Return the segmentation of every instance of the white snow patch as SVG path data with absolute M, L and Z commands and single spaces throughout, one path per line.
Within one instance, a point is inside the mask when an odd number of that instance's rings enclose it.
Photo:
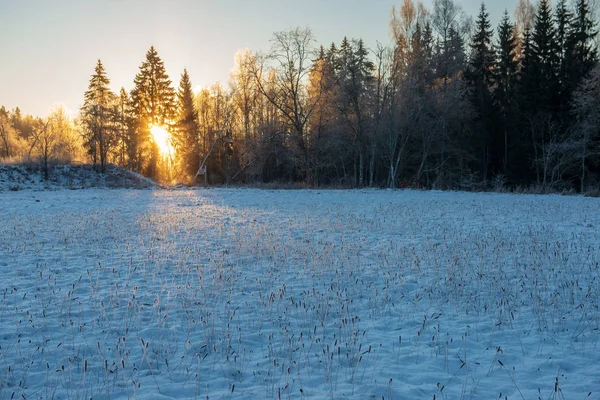
M 155 182 L 137 173 L 110 164 L 105 167 L 104 173 L 100 173 L 91 165 L 50 165 L 48 179 L 46 180 L 42 169 L 38 164 L 0 165 L 0 191 L 37 190 L 77 189 L 94 188 L 150 188 L 158 186 Z
M 569 399 L 600 398 L 600 286 L 599 199 L 575 197 L 397 191 L 320 191 L 212 190 L 149 191 L 91 189 L 83 191 L 7 191 L 0 194 L 0 398 L 143 398 L 166 399 L 191 398 L 408 398 L 565 398 Z

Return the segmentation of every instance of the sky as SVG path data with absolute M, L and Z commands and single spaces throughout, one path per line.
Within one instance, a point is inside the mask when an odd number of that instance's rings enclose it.
M 187 68 L 194 87 L 206 87 L 217 81 L 226 83 L 234 64 L 235 53 L 239 50 L 268 51 L 272 33 L 300 26 L 311 28 L 319 44 L 339 43 L 344 36 L 363 39 L 368 46 L 375 47 L 377 43 L 390 44 L 389 22 L 392 5 L 401 5 L 401 0 L 126 0 L 0 0 L 0 104 L 11 110 L 18 106 L 23 113 L 45 117 L 55 105 L 63 104 L 73 116 L 77 113 L 97 60 L 102 60 L 114 91 L 124 87 L 129 90 L 148 49 L 154 44 L 176 88 L 183 69 Z M 518 0 L 488 0 L 486 4 L 495 28 L 505 9 L 512 15 Z M 465 13 L 475 18 L 482 0 L 458 0 Z M 431 8 L 434 0 L 423 0 L 426 7 Z

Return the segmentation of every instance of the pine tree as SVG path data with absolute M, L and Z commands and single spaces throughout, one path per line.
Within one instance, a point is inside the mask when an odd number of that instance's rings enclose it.
M 560 95 L 560 111 L 563 112 L 567 109 L 570 97 L 568 62 L 568 44 L 570 33 L 570 29 L 572 22 L 572 14 L 568 8 L 565 0 L 559 0 L 559 1 L 556 7 L 556 35 L 558 54 L 558 80 Z
M 488 13 L 482 2 L 476 25 L 476 29 L 471 41 L 471 54 L 467 71 L 465 71 L 465 77 L 471 93 L 471 100 L 477 115 L 477 133 L 474 139 L 475 151 L 480 164 L 482 178 L 487 180 L 488 169 L 490 162 L 490 146 L 492 142 L 492 134 L 494 127 L 491 90 L 494 80 L 494 54 L 492 44 L 492 31 Z
M 367 135 L 367 126 L 369 114 L 367 110 L 367 95 L 372 87 L 374 66 L 373 62 L 368 59 L 368 52 L 362 40 L 356 40 L 350 41 L 344 37 L 334 64 L 336 75 L 336 82 L 339 88 L 339 93 L 337 105 L 342 117 L 353 136 L 353 144 L 358 163 L 354 164 L 355 181 L 358 186 L 364 186 L 364 175 L 368 142 Z
M 474 34 L 470 45 L 471 49 L 471 55 L 469 63 L 469 79 L 478 85 L 488 88 L 493 84 L 494 53 L 492 45 L 492 36 L 493 34 L 489 17 L 489 13 L 486 11 L 485 4 L 482 3 L 476 24 L 476 30 Z
M 187 179 L 192 178 L 196 173 L 200 164 L 199 131 L 198 114 L 194 106 L 194 99 L 191 81 L 187 69 L 184 69 L 177 94 L 178 108 L 177 126 L 175 132 L 175 146 L 182 172 Z
M 104 173 L 109 151 L 115 140 L 114 130 L 112 124 L 112 105 L 115 99 L 115 95 L 109 89 L 110 80 L 107 76 L 101 60 L 98 60 L 95 71 L 90 80 L 88 88 L 84 96 L 84 103 L 81 109 L 81 116 L 83 124 L 85 128 L 84 135 L 84 145 L 95 166 L 99 163 L 101 171 Z
M 535 82 L 540 102 L 538 103 L 542 110 L 552 112 L 556 111 L 559 95 L 558 73 L 559 65 L 559 52 L 557 40 L 557 31 L 553 21 L 550 0 L 540 0 L 535 18 L 534 26 L 531 38 L 532 40 L 532 55 L 531 64 L 533 64 L 532 70 L 536 74 L 533 78 Z
M 571 28 L 565 44 L 566 48 L 565 65 L 567 81 L 565 85 L 570 93 L 590 72 L 595 66 L 598 60 L 598 53 L 595 44 L 595 39 L 598 34 L 597 23 L 592 20 L 591 14 L 587 0 L 577 0 L 574 15 L 572 19 Z
M 453 26 L 451 26 L 448 32 L 448 37 L 447 42 L 440 47 L 442 52 L 440 55 L 440 66 L 439 71 L 443 74 L 439 77 L 443 78 L 446 83 L 448 79 L 452 79 L 464 70 L 466 57 L 465 52 L 465 48 L 463 39 L 459 31 Z
M 518 41 L 514 36 L 515 28 L 510 19 L 506 10 L 498 28 L 498 39 L 496 47 L 496 58 L 494 70 L 494 79 L 496 83 L 496 87 L 493 95 L 495 105 L 500 117 L 503 140 L 502 146 L 504 151 L 503 158 L 503 168 L 504 174 L 508 173 L 509 154 L 508 156 L 509 141 L 508 134 L 510 121 L 514 119 L 513 113 L 515 109 L 514 103 L 516 94 L 516 88 L 518 65 L 516 58 L 517 45 Z
M 561 62 L 564 58 L 566 48 L 566 44 L 569 36 L 569 31 L 572 21 L 573 16 L 570 10 L 568 9 L 566 0 L 559 0 L 556 7 L 556 36 L 557 44 L 559 51 L 559 55 Z
M 423 34 L 421 46 L 424 63 L 424 69 L 425 73 L 424 80 L 429 84 L 431 83 L 434 77 L 434 44 L 433 31 L 430 23 L 426 22 Z
M 426 82 L 428 82 L 427 65 L 427 61 L 425 57 L 426 50 L 425 47 L 423 30 L 418 22 L 410 42 L 410 49 L 408 55 L 407 54 L 408 63 L 406 67 L 406 76 L 409 80 L 422 83 L 423 84 L 418 86 L 425 86 Z M 399 71 L 399 66 L 395 69 Z
M 131 167 L 129 163 L 132 143 L 132 121 L 130 100 L 129 95 L 123 86 L 120 90 L 115 106 L 114 115 L 117 138 L 117 149 L 116 158 L 119 166 L 124 167 Z
M 535 70 L 536 64 L 533 60 L 535 56 L 532 41 L 531 31 L 527 28 L 523 35 L 521 46 L 521 55 L 519 59 L 518 82 L 518 89 L 519 94 L 518 98 L 520 111 L 524 112 L 533 110 L 536 100 L 535 98 L 536 94 L 536 72 Z
M 307 90 L 310 102 L 316 105 L 309 122 L 308 148 L 310 156 L 309 178 L 309 182 L 317 186 L 322 183 L 321 175 L 324 169 L 334 163 L 339 154 L 338 142 L 329 135 L 335 125 L 336 115 L 334 106 L 336 92 L 333 61 L 333 55 L 335 51 L 335 44 L 328 52 L 321 46 L 317 59 L 313 63 L 309 76 L 309 82 Z M 340 139 L 337 134 L 335 139 Z
M 163 63 L 153 45 L 146 54 L 146 59 L 142 64 L 139 71 L 134 80 L 134 87 L 131 93 L 131 99 L 135 120 L 135 143 L 136 152 L 134 162 L 135 169 L 155 178 L 159 178 L 160 172 L 157 167 L 160 160 L 157 145 L 150 141 L 150 128 L 156 126 L 171 130 L 176 116 L 175 91 L 171 86 L 171 82 L 167 74 Z
M 539 182 L 539 171 L 533 171 L 531 167 L 532 161 L 537 159 L 537 150 L 535 142 L 533 138 L 531 122 L 533 117 L 543 108 L 541 103 L 539 69 L 531 31 L 526 28 L 521 44 L 521 55 L 519 61 L 519 70 L 517 75 L 516 92 L 516 108 L 518 112 L 514 116 L 518 123 L 515 140 L 518 144 L 513 153 L 511 171 L 518 171 L 518 176 L 514 177 L 517 181 L 528 185 L 535 176 Z M 532 173 L 537 172 L 537 176 Z

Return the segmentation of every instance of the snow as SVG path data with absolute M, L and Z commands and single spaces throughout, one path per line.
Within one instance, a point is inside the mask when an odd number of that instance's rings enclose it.
M 31 164 L 7 165 L 0 164 L 0 191 L 37 190 L 48 190 L 93 188 L 148 188 L 158 186 L 155 182 L 137 173 L 109 164 L 105 168 L 105 173 L 98 173 L 93 166 L 84 164 L 80 165 L 75 164 L 69 165 L 50 165 L 48 180 L 44 180 L 44 175 L 40 165 L 33 163 Z
M 600 399 L 600 240 L 600 203 L 597 198 L 406 191 L 277 191 L 246 189 L 164 190 L 77 190 L 0 192 L 0 398 L 28 398 L 160 399 L 205 398 L 494 399 Z

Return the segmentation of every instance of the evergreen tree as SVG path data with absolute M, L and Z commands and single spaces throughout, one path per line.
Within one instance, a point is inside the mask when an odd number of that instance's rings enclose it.
M 447 84 L 447 80 L 455 77 L 464 70 L 466 56 L 465 53 L 464 41 L 459 31 L 453 26 L 451 26 L 448 32 L 447 42 L 440 45 L 439 62 L 439 77 L 444 79 Z
M 543 108 L 541 104 L 539 69 L 531 31 L 526 29 L 522 40 L 521 49 L 521 56 L 519 60 L 519 71 L 517 77 L 517 93 L 516 100 L 518 112 L 515 116 L 518 121 L 518 125 L 515 140 L 519 145 L 515 149 L 511 171 L 519 171 L 515 181 L 524 184 L 529 184 L 535 176 L 531 167 L 533 162 L 537 159 L 535 139 L 532 138 L 532 119 Z M 537 177 L 539 183 L 539 173 Z
M 194 177 L 200 164 L 199 131 L 198 114 L 194 106 L 194 99 L 191 81 L 187 69 L 184 69 L 177 94 L 178 106 L 178 110 L 177 125 L 175 133 L 175 146 L 182 172 L 187 179 Z
M 517 45 L 518 41 L 514 36 L 515 28 L 510 19 L 506 10 L 498 28 L 498 38 L 496 48 L 496 58 L 494 70 L 494 79 L 496 83 L 496 87 L 493 95 L 496 108 L 498 110 L 501 124 L 503 156 L 503 169 L 505 176 L 508 172 L 509 156 L 508 154 L 509 140 L 508 134 L 510 129 L 509 125 L 514 119 L 517 75 L 518 69 L 518 62 L 516 58 Z
M 334 178 L 335 171 L 331 171 L 331 165 L 335 164 L 346 143 L 342 141 L 340 135 L 332 135 L 336 125 L 335 99 L 336 91 L 333 62 L 335 51 L 335 45 L 333 44 L 329 51 L 321 46 L 318 56 L 314 62 L 309 75 L 308 94 L 311 103 L 315 104 L 315 108 L 311 116 L 309 124 L 309 138 L 307 142 L 309 153 L 309 177 L 311 184 L 318 185 Z
M 572 21 L 573 16 L 567 6 L 567 0 L 559 0 L 556 7 L 556 38 L 557 44 L 559 51 L 559 58 L 563 62 L 566 48 L 567 40 L 569 36 L 569 31 Z
M 352 134 L 356 160 L 354 167 L 355 181 L 358 186 L 364 186 L 365 182 L 364 177 L 368 144 L 367 127 L 369 117 L 368 106 L 368 93 L 372 89 L 374 65 L 368 58 L 368 52 L 362 40 L 356 40 L 350 41 L 344 37 L 334 64 L 336 72 L 336 82 L 339 88 L 339 93 L 337 105 L 342 117 Z
M 425 56 L 426 51 L 423 31 L 420 24 L 417 23 L 414 34 L 412 36 L 410 43 L 410 50 L 407 58 L 408 60 L 406 75 L 409 80 L 422 83 L 423 88 L 428 80 L 427 67 L 427 60 Z M 399 70 L 400 66 L 396 68 Z
M 107 161 L 109 151 L 115 140 L 114 130 L 112 124 L 112 105 L 115 99 L 115 95 L 109 89 L 110 80 L 107 76 L 101 60 L 98 60 L 95 71 L 90 80 L 88 88 L 84 96 L 84 103 L 81 109 L 81 117 L 84 127 L 84 145 L 95 166 L 99 163 L 101 172 L 104 172 Z
M 476 24 L 476 30 L 474 34 L 470 45 L 471 49 L 471 55 L 469 63 L 468 79 L 481 87 L 489 88 L 493 85 L 494 53 L 492 43 L 492 37 L 493 33 L 491 27 L 489 16 L 484 3 L 482 3 Z
M 531 36 L 532 42 L 532 57 L 531 61 L 533 74 L 532 78 L 535 84 L 538 95 L 539 102 L 535 101 L 541 108 L 542 111 L 555 112 L 558 106 L 557 101 L 559 93 L 558 77 L 559 59 L 559 50 L 557 40 L 557 31 L 553 21 L 550 0 L 540 0 L 535 18 L 533 31 Z
M 119 166 L 124 167 L 131 167 L 130 162 L 130 158 L 132 143 L 132 125 L 131 104 L 129 95 L 123 86 L 120 90 L 115 106 L 114 114 L 117 137 L 117 145 L 116 158 Z
M 523 35 L 521 46 L 521 55 L 519 59 L 518 82 L 518 97 L 519 107 L 522 112 L 532 111 L 536 103 L 536 74 L 535 70 L 536 64 L 533 60 L 535 56 L 532 41 L 531 31 L 527 28 Z
M 565 0 L 559 0 L 556 9 L 556 33 L 559 63 L 558 67 L 559 101 L 559 108 L 561 113 L 561 117 L 565 117 L 565 114 L 568 109 L 571 95 L 570 73 L 568 64 L 570 63 L 571 55 L 568 48 L 571 35 L 571 28 L 573 16 L 568 8 Z
M 425 25 L 421 42 L 421 49 L 424 66 L 424 81 L 430 84 L 434 77 L 434 45 L 433 30 L 431 25 L 428 21 Z
M 135 169 L 155 178 L 159 178 L 160 173 L 158 169 L 160 160 L 158 146 L 150 140 L 150 130 L 154 125 L 171 131 L 176 116 L 175 91 L 171 86 L 171 82 L 167 74 L 163 63 L 153 45 L 146 54 L 146 58 L 134 80 L 134 87 L 131 93 L 131 99 L 135 120 L 135 146 L 136 152 L 133 164 Z
M 569 36 L 569 32 L 572 22 L 572 14 L 568 8 L 565 0 L 559 0 L 556 7 L 556 39 L 557 43 L 560 68 L 559 75 L 561 79 L 564 77 L 565 69 L 565 58 L 567 47 L 567 43 Z
M 474 142 L 476 158 L 479 160 L 482 179 L 487 179 L 492 139 L 492 135 L 494 128 L 493 112 L 491 90 L 494 83 L 494 53 L 492 45 L 492 31 L 488 13 L 482 2 L 476 25 L 476 29 L 471 41 L 471 54 L 467 71 L 464 73 L 471 93 L 471 98 L 477 117 L 477 124 Z
M 574 15 L 572 19 L 571 28 L 565 44 L 566 48 L 565 65 L 567 81 L 565 85 L 570 93 L 590 72 L 596 65 L 598 58 L 597 49 L 595 45 L 595 40 L 598 34 L 597 26 L 596 22 L 592 20 L 591 14 L 587 0 L 577 0 Z

